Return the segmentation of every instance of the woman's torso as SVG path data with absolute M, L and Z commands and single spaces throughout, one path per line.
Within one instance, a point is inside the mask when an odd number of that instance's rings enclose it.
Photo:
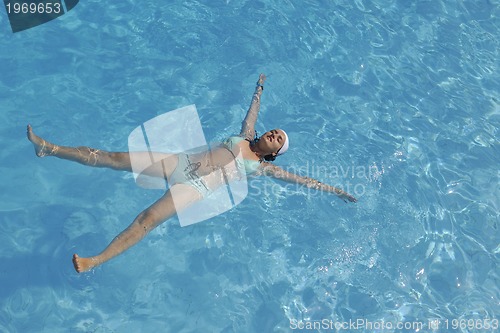
M 204 176 L 214 172 L 213 171 L 222 169 L 229 175 L 243 173 L 246 175 L 250 175 L 254 173 L 258 170 L 260 163 L 257 157 L 253 151 L 251 151 L 249 142 L 243 138 L 238 136 L 232 136 L 225 140 L 222 144 L 218 144 L 211 146 L 208 150 L 198 153 L 189 154 L 192 163 L 197 165 L 197 172 L 199 176 Z

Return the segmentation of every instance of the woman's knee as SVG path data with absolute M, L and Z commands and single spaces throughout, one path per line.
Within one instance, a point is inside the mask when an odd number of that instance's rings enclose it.
M 144 233 L 144 235 L 148 233 L 162 222 L 163 222 L 161 216 L 155 211 L 151 209 L 149 209 L 139 214 L 137 221 L 139 223 L 138 224 Z

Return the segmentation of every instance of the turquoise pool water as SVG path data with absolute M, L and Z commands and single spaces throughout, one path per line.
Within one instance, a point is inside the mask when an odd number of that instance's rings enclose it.
M 4 10 L 0 10 L 0 132 L 2 139 L 0 213 L 0 332 L 415 332 L 421 322 L 420 332 L 495 332 L 477 327 L 500 317 L 499 258 L 499 120 L 499 1 L 466 1 L 242 1 L 183 2 L 137 1 L 81 1 L 71 12 L 51 22 L 13 35 Z M 292 144 L 288 153 L 275 161 L 280 166 L 349 190 L 359 198 L 358 204 L 345 204 L 334 196 L 289 186 L 267 178 L 252 179 L 247 200 L 223 215 L 183 229 L 173 217 L 131 250 L 88 274 L 76 275 L 71 264 L 71 254 L 89 255 L 97 253 L 143 209 L 156 200 L 163 192 L 138 188 L 130 174 L 87 167 L 53 158 L 37 159 L 25 135 L 25 125 L 30 122 L 37 133 L 56 143 L 118 151 L 127 150 L 127 137 L 133 129 L 153 117 L 182 106 L 196 103 L 208 141 L 218 141 L 238 131 L 260 72 L 268 74 L 257 131 L 280 127 L 288 131 Z M 366 325 L 353 328 L 338 325 L 359 320 Z M 406 327 L 380 327 L 384 323 L 407 323 Z

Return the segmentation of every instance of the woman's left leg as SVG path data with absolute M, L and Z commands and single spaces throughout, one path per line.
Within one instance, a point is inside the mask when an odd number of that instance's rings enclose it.
M 186 184 L 176 184 L 151 206 L 139 214 L 130 226 L 122 232 L 99 254 L 95 256 L 84 258 L 74 254 L 73 259 L 74 268 L 78 272 L 84 272 L 102 264 L 107 261 L 120 254 L 140 241 L 152 230 L 171 217 L 176 213 L 176 208 L 179 210 L 183 209 L 202 198 L 201 194 L 191 186 Z M 175 207 L 171 192 L 175 188 L 176 197 L 176 205 Z
M 176 154 L 156 152 L 110 152 L 85 146 L 76 147 L 72 147 L 57 145 L 45 140 L 34 133 L 31 126 L 27 126 L 27 136 L 34 146 L 36 155 L 40 157 L 49 156 L 53 156 L 62 159 L 73 161 L 88 166 L 94 167 L 109 168 L 116 170 L 134 172 L 131 160 L 132 157 L 135 162 L 135 167 L 140 170 L 144 174 L 149 176 L 166 178 L 175 170 L 177 163 L 177 158 Z

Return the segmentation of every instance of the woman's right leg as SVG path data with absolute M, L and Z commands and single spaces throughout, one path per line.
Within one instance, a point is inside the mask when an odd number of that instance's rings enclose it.
M 189 185 L 185 184 L 176 184 L 157 201 L 148 208 L 138 215 L 131 225 L 119 234 L 100 254 L 89 257 L 80 257 L 75 253 L 73 257 L 73 262 L 75 270 L 80 273 L 91 269 L 104 263 L 122 253 L 140 241 L 152 230 L 171 217 L 177 212 L 189 206 L 198 200 L 202 199 L 202 195 L 196 189 Z M 172 195 L 172 189 L 176 193 L 175 205 Z
M 148 152 L 109 152 L 84 146 L 78 147 L 69 147 L 56 145 L 45 140 L 34 134 L 30 125 L 28 125 L 27 130 L 28 139 L 32 142 L 35 148 L 36 155 L 40 157 L 48 156 L 52 156 L 76 162 L 88 166 L 110 168 L 115 170 L 119 170 L 132 172 L 131 153 L 135 161 L 142 161 L 139 163 L 148 167 L 142 172 L 146 175 L 156 177 L 165 177 L 173 172 L 177 164 L 177 156 L 173 154 L 161 153 L 154 153 L 154 160 L 159 162 L 151 163 L 151 154 Z

